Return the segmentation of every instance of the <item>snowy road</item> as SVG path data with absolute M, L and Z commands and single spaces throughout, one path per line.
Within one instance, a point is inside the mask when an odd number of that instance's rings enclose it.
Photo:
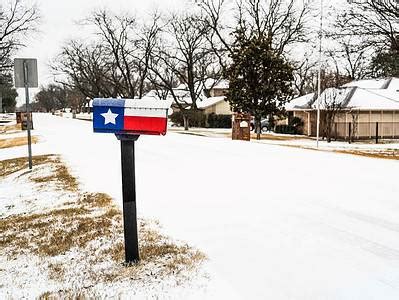
M 141 137 L 136 144 L 136 165 L 138 212 L 140 216 L 159 220 L 167 234 L 195 246 L 207 254 L 209 258 L 208 267 L 211 279 L 207 293 L 208 298 L 267 299 L 399 299 L 399 188 L 398 184 L 399 162 L 253 143 L 233 141 L 221 138 L 208 138 L 170 133 L 164 137 Z M 35 115 L 35 134 L 39 134 L 43 142 L 32 147 L 34 154 L 61 153 L 87 190 L 108 193 L 121 203 L 120 154 L 119 143 L 113 135 L 92 133 L 91 123 L 46 115 Z M 26 155 L 26 146 L 0 151 L 0 159 Z

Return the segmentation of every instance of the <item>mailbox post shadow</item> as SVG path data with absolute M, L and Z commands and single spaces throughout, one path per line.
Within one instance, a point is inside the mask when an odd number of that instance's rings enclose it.
M 137 221 L 136 198 L 135 175 L 135 142 L 139 137 L 139 135 L 123 134 L 115 134 L 117 138 L 121 143 L 121 155 L 122 177 L 123 207 L 124 233 L 125 247 L 125 259 L 126 263 L 137 263 L 140 259 L 139 255 L 138 238 Z

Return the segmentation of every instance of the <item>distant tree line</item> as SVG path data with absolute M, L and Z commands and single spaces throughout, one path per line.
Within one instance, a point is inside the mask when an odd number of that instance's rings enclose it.
M 312 1 L 292 0 L 244 0 L 238 1 L 216 0 L 196 0 L 189 10 L 181 10 L 175 13 L 154 12 L 150 18 L 144 19 L 126 14 L 116 14 L 106 9 L 93 12 L 81 24 L 92 29 L 93 36 L 87 40 L 75 39 L 65 44 L 52 65 L 53 70 L 62 86 L 82 98 L 107 97 L 140 98 L 151 89 L 161 98 L 172 97 L 184 120 L 184 125 L 188 130 L 190 117 L 198 110 L 198 104 L 204 96 L 203 91 L 205 87 L 210 88 L 220 79 L 230 79 L 230 89 L 227 97 L 234 110 L 251 113 L 259 126 L 261 119 L 267 117 L 272 120 L 274 116 L 284 114 L 284 103 L 295 97 L 317 91 L 318 56 L 317 49 L 319 29 L 316 23 L 318 11 Z M 350 81 L 368 77 L 398 76 L 398 34 L 398 1 L 368 1 L 352 1 L 341 11 L 337 8 L 326 16 L 326 24 L 322 33 L 324 42 L 321 81 L 322 90 L 338 86 Z M 186 88 L 187 94 L 183 95 L 177 90 L 178 86 Z M 65 102 L 58 99 L 58 106 Z

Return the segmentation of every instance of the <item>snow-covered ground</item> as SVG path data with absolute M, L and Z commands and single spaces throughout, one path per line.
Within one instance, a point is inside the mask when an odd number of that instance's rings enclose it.
M 140 217 L 158 219 L 169 236 L 186 242 L 204 252 L 210 258 L 206 267 L 210 277 L 205 298 L 246 299 L 399 299 L 399 188 L 397 181 L 399 162 L 390 160 L 374 159 L 328 152 L 320 152 L 274 145 L 169 133 L 164 137 L 141 136 L 136 144 L 136 175 L 138 213 Z M 34 114 L 35 135 L 39 135 L 41 143 L 33 145 L 33 155 L 49 153 L 61 154 L 81 182 L 84 190 L 108 193 L 121 205 L 120 144 L 113 135 L 92 133 L 91 122 L 58 117 L 47 114 Z M 0 160 L 27 155 L 25 146 L 0 150 Z M 192 290 L 192 298 L 204 298 L 203 291 Z

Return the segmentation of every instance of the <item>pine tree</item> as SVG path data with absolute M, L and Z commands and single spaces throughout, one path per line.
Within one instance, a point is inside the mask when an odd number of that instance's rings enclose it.
M 4 74 L 0 74 L 0 96 L 2 99 L 2 107 L 0 107 L 0 112 L 13 112 L 15 111 L 16 103 L 16 98 L 18 94 L 16 90 L 13 86 L 12 80 L 12 76 L 9 72 Z
M 293 78 L 293 68 L 283 57 L 278 55 L 271 47 L 271 43 L 265 36 L 255 36 L 248 39 L 238 32 L 236 35 L 235 45 L 231 56 L 232 62 L 226 73 L 229 83 L 229 90 L 227 94 L 227 99 L 235 112 L 242 112 L 251 114 L 255 119 L 255 126 L 257 134 L 257 139 L 260 139 L 260 123 L 262 118 L 269 117 L 271 121 L 273 116 L 281 114 L 284 110 L 283 105 L 292 98 L 293 92 L 292 86 Z

